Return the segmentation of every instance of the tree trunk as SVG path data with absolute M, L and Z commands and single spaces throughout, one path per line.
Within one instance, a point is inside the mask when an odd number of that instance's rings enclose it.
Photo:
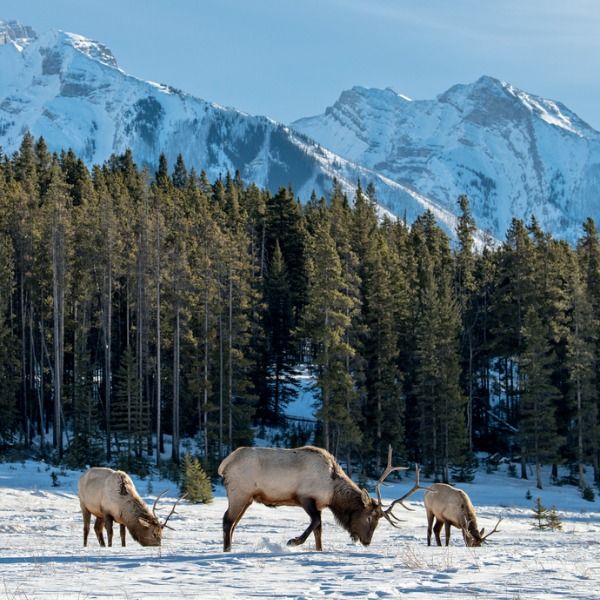
M 138 259 L 137 303 L 137 338 L 136 342 L 137 370 L 137 377 L 138 381 L 137 390 L 136 423 L 135 439 L 136 455 L 140 458 L 142 451 L 142 440 L 143 434 L 142 430 L 144 381 L 143 356 L 144 326 L 144 303 L 143 280 L 143 243 L 142 236 L 140 233 L 140 255 Z
M 233 359 L 232 355 L 233 347 L 233 286 L 232 273 L 230 269 L 229 284 L 229 321 L 228 344 L 228 389 L 227 393 L 228 397 L 228 429 L 229 451 L 233 451 Z
M 132 375 L 131 370 L 132 364 L 130 352 L 130 337 L 129 333 L 130 329 L 130 310 L 129 287 L 129 280 L 128 278 L 126 289 L 126 350 L 128 354 L 127 377 L 127 446 L 128 456 L 131 456 L 132 444 L 132 385 Z
M 324 432 L 324 447 L 328 452 L 330 448 L 330 436 L 329 417 L 328 413 L 329 409 L 329 384 L 324 381 L 322 386 L 323 402 L 323 410 L 324 416 L 323 420 Z M 329 313 L 327 308 L 325 311 L 325 330 L 324 353 L 324 365 L 325 379 L 329 380 L 329 350 L 327 340 L 329 321 Z
M 60 208 L 56 206 L 54 218 L 52 253 L 53 277 L 53 329 L 54 369 L 54 444 L 61 459 L 63 454 L 62 425 L 62 391 L 63 357 L 64 347 L 63 343 L 64 327 L 64 244 L 60 230 L 61 222 L 59 212 Z
M 172 460 L 179 465 L 180 455 L 179 449 L 180 439 L 179 424 L 180 418 L 180 364 L 180 307 L 178 298 L 176 302 L 174 341 L 173 364 L 173 431 Z
M 223 368 L 223 331 L 222 314 L 219 314 L 219 459 L 223 459 L 223 418 L 224 414 L 223 405 L 223 379 L 224 375 Z
M 521 479 L 527 480 L 528 479 L 526 467 L 526 451 L 524 446 L 522 444 L 521 449 Z
M 579 487 L 582 491 L 586 486 L 584 474 L 584 453 L 582 411 L 582 398 L 580 377 L 578 372 L 576 379 L 577 416 L 577 447 L 578 469 L 578 481 Z M 576 330 L 576 336 L 577 334 L 577 328 Z
M 20 408 L 22 427 L 24 434 L 27 430 L 27 392 L 26 359 L 26 318 L 24 282 L 24 265 L 21 265 L 21 270 L 19 278 L 20 306 L 21 338 L 21 397 Z M 24 442 L 27 443 L 27 438 Z
M 469 452 L 470 456 L 473 452 L 473 350 L 472 329 L 469 327 L 468 335 L 469 353 L 468 376 L 469 381 L 468 384 L 468 399 L 467 422 L 468 434 Z
M 205 459 L 208 459 L 209 446 L 208 437 L 208 377 L 209 355 L 208 332 L 209 327 L 208 312 L 208 281 L 206 282 L 205 301 L 204 330 L 204 363 L 203 386 L 203 422 Z
M 106 274 L 106 282 L 104 304 L 104 336 L 105 346 L 104 350 L 105 382 L 105 390 L 106 432 L 106 457 L 108 462 L 112 460 L 111 445 L 111 381 L 112 377 L 111 366 L 111 358 L 112 337 L 111 333 L 112 317 L 112 260 L 109 252 Z
M 161 420 L 161 316 L 160 312 L 161 304 L 160 273 L 160 226 L 158 216 L 157 217 L 156 264 L 156 465 L 160 466 L 162 441 Z
M 37 361 L 39 372 L 38 395 L 39 425 L 40 442 L 41 448 L 45 448 L 45 419 L 44 396 L 44 383 L 43 352 L 43 330 L 41 320 L 39 324 L 40 338 L 40 354 L 39 361 Z

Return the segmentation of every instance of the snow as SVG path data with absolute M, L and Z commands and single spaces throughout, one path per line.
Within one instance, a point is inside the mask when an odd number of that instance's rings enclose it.
M 291 124 L 295 129 L 313 138 L 331 151 L 415 192 L 412 197 L 418 204 L 438 207 L 436 217 L 450 229 L 450 221 L 441 211 L 456 213 L 458 195 L 467 194 L 478 226 L 500 240 L 514 217 L 528 220 L 535 213 L 541 226 L 558 237 L 573 241 L 581 235 L 581 225 L 589 215 L 598 220 L 598 166 L 600 162 L 600 135 L 562 104 L 527 93 L 509 84 L 484 75 L 472 84 L 454 86 L 433 100 L 417 100 L 406 102 L 390 90 L 365 89 L 357 86 L 342 93 L 337 101 L 321 115 L 301 119 Z M 389 206 L 396 215 L 402 215 L 402 196 L 397 195 Z
M 303 366 L 295 377 L 296 385 L 297 397 L 287 404 L 286 413 L 288 417 L 297 418 L 311 421 L 315 421 L 315 412 L 317 400 L 314 377 L 306 366 Z
M 478 472 L 475 484 L 461 484 L 478 508 L 479 526 L 492 527 L 500 515 L 505 520 L 483 548 L 466 548 L 458 531 L 453 529 L 450 547 L 426 547 L 426 520 L 419 492 L 410 503 L 415 512 L 395 511 L 403 520 L 400 529 L 395 529 L 382 520 L 369 547 L 353 544 L 328 511 L 324 511 L 323 552 L 315 552 L 312 538 L 303 546 L 288 549 L 285 541 L 301 532 L 309 521 L 301 509 L 251 506 L 235 532 L 232 553 L 222 553 L 221 519 L 227 502 L 219 485 L 212 505 L 181 504 L 170 522 L 176 530 L 167 532 L 161 549 L 140 547 L 128 536 L 127 547 L 99 548 L 92 531 L 87 549 L 82 546 L 82 521 L 76 494 L 76 482 L 81 473 L 68 471 L 59 476 L 60 487 L 52 488 L 50 474 L 56 468 L 35 462 L 0 464 L 0 596 L 11 599 L 140 598 L 387 598 L 429 599 L 437 595 L 443 599 L 482 598 L 512 599 L 523 598 L 599 598 L 600 581 L 600 514 L 597 502 L 584 502 L 574 487 L 564 486 L 537 491 L 531 482 L 508 477 L 505 464 L 495 473 Z M 555 504 L 563 521 L 563 531 L 551 532 L 532 530 L 531 508 L 534 501 L 524 498 L 528 489 L 548 506 Z M 151 503 L 155 494 L 168 487 L 168 496 L 159 502 L 158 513 L 165 515 L 178 493 L 173 483 L 152 480 L 153 493 L 148 494 L 148 482 L 134 478 L 139 492 Z M 384 489 L 384 499 L 400 495 L 411 483 L 407 478 Z

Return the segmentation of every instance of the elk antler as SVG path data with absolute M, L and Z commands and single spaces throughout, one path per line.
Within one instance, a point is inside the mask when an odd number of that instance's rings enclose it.
M 406 467 L 392 467 L 391 458 L 392 460 L 392 448 L 389 444 L 388 453 L 388 463 L 384 471 L 376 483 L 376 490 L 377 496 L 380 506 L 383 506 L 383 502 L 381 496 L 381 486 L 388 475 L 395 471 L 406 470 Z M 395 527 L 399 527 L 392 519 L 399 522 L 399 519 L 390 511 L 394 503 L 387 509 L 383 511 L 383 516 Z
M 170 528 L 168 529 L 172 529 L 171 527 L 167 525 L 167 523 L 170 517 L 174 514 L 175 514 L 175 509 L 180 501 L 186 497 L 188 493 L 184 493 L 183 495 L 179 497 L 173 506 L 169 514 L 162 525 L 163 528 L 166 527 Z
M 483 542 L 490 536 L 494 533 L 498 531 L 497 528 L 500 523 L 500 522 L 504 519 L 500 518 L 499 519 L 494 528 L 494 529 L 481 538 L 482 543 Z
M 419 481 L 420 470 L 418 464 L 415 464 L 415 483 L 411 489 L 401 497 L 393 501 L 387 511 L 391 511 L 394 505 L 398 504 L 402 505 L 405 509 L 413 511 L 413 509 L 405 505 L 403 502 L 406 499 L 419 489 L 424 490 L 428 490 L 431 488 L 420 486 Z
M 156 498 L 153 505 L 152 510 L 153 515 L 158 518 L 155 511 L 158 500 L 167 493 L 168 490 L 165 490 L 159 494 Z

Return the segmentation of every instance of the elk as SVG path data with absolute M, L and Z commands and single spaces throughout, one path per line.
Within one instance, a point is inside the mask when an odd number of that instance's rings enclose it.
M 426 511 L 428 524 L 427 535 L 427 545 L 431 546 L 431 534 L 433 529 L 438 547 L 442 545 L 440 537 L 441 527 L 445 527 L 446 547 L 449 543 L 451 525 L 461 530 L 466 546 L 479 547 L 490 536 L 495 533 L 502 519 L 499 519 L 491 533 L 484 535 L 484 529 L 478 530 L 475 510 L 468 495 L 463 491 L 443 483 L 436 483 L 431 485 L 429 489 L 424 496 L 424 503 Z
M 78 494 L 84 522 L 83 544 L 87 546 L 91 515 L 95 516 L 94 530 L 100 546 L 105 547 L 103 528 L 107 529 L 108 546 L 112 547 L 113 531 L 113 521 L 120 525 L 121 546 L 126 546 L 126 528 L 134 539 L 143 546 L 161 546 L 162 533 L 167 524 L 182 496 L 175 503 L 165 521 L 161 523 L 155 511 L 158 500 L 167 492 L 161 493 L 156 499 L 151 511 L 140 497 L 130 477 L 124 472 L 101 467 L 92 467 L 78 481 Z
M 402 469 L 391 465 L 391 446 L 388 455 L 388 465 L 376 485 L 378 499 L 371 498 L 365 489 L 360 489 L 347 475 L 328 451 L 311 445 L 293 449 L 240 447 L 223 460 L 217 471 L 223 477 L 228 499 L 228 508 L 223 517 L 224 551 L 230 551 L 234 529 L 249 506 L 255 501 L 270 507 L 285 506 L 301 506 L 311 519 L 309 526 L 300 536 L 291 539 L 286 543 L 290 546 L 302 545 L 313 532 L 317 552 L 322 550 L 321 534 L 322 530 L 321 513 L 324 508 L 330 509 L 339 525 L 348 531 L 353 542 L 358 540 L 365 546 L 369 545 L 379 520 L 383 517 L 396 527 L 398 519 L 391 511 L 396 503 L 406 507 L 402 502 L 419 488 L 417 471 L 416 482 L 412 489 L 384 510 L 379 488 L 389 473 Z

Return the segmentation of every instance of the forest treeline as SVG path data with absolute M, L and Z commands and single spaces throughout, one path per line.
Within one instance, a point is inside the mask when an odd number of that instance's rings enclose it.
M 18 153 L 0 159 L 0 448 L 33 445 L 73 465 L 159 463 L 167 439 L 174 464 L 179 463 L 183 439 L 195 439 L 194 450 L 210 470 L 234 447 L 250 443 L 261 426 L 286 426 L 285 407 L 295 396 L 298 370 L 308 367 L 314 375 L 318 423 L 312 441 L 330 450 L 349 467 L 374 474 L 384 466 L 390 443 L 396 460 L 419 461 L 427 472 L 447 482 L 451 469 L 467 470 L 478 449 L 520 458 L 524 477 L 530 464 L 541 487 L 541 464 L 569 464 L 581 488 L 599 480 L 600 243 L 593 220 L 587 219 L 575 248 L 543 231 L 535 220 L 513 220 L 503 242 L 475 249 L 475 226 L 466 197 L 461 196 L 454 244 L 427 211 L 413 223 L 378 216 L 374 188 L 358 186 L 350 199 L 335 181 L 329 198 L 312 197 L 303 207 L 286 187 L 274 194 L 229 174 L 211 183 L 204 174 L 187 169 L 180 156 L 172 169 L 162 156 L 157 173 L 136 166 L 129 151 L 89 170 L 73 152 L 50 154 L 44 141 L 26 134 Z M 290 425 L 282 433 L 289 444 L 305 443 L 307 433 Z

